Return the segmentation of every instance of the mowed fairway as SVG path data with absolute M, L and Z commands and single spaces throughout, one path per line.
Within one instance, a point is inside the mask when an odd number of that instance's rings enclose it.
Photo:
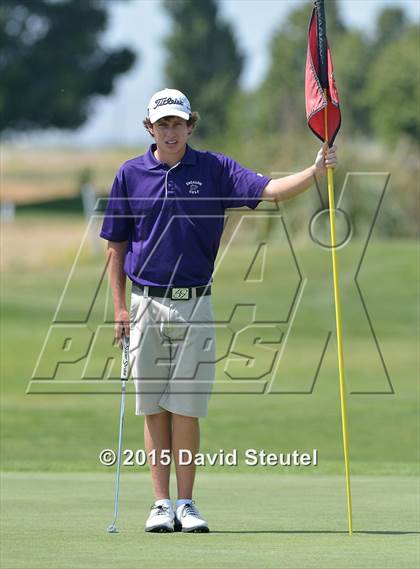
M 113 477 L 107 474 L 9 473 L 3 475 L 3 494 L 2 515 L 3 527 L 2 569 L 95 569 L 102 567 L 107 569 L 169 566 L 174 569 L 195 568 L 225 568 L 234 567 L 340 569 L 362 568 L 371 569 L 418 568 L 420 545 L 419 507 L 416 498 L 417 485 L 415 478 L 399 476 L 378 477 L 355 476 L 353 482 L 356 532 L 350 537 L 346 532 L 343 479 L 337 476 L 280 477 L 263 474 L 199 474 L 198 500 L 211 521 L 211 534 L 145 534 L 143 530 L 144 513 L 150 502 L 148 480 L 144 474 L 126 474 L 122 480 L 121 508 L 118 534 L 107 534 L 106 527 L 112 518 Z
M 2 278 L 2 394 L 1 403 L 2 513 L 2 569 L 121 567 L 259 567 L 363 569 L 419 568 L 419 519 L 418 346 L 416 330 L 418 244 L 408 241 L 378 241 L 370 244 L 358 279 L 380 349 L 379 355 L 354 279 L 364 243 L 355 241 L 339 252 L 343 311 L 345 363 L 347 377 L 354 536 L 348 537 L 330 262 L 329 253 L 305 242 L 295 247 L 303 284 L 300 289 L 298 272 L 281 233 L 270 239 L 267 252 L 255 257 L 256 248 L 250 236 L 227 252 L 215 275 L 214 306 L 217 321 L 224 323 L 218 331 L 218 371 L 209 416 L 202 424 L 202 452 L 238 449 L 240 457 L 248 447 L 274 452 L 319 450 L 318 467 L 248 467 L 241 459 L 237 467 L 204 467 L 199 470 L 196 499 L 213 532 L 208 535 L 145 535 L 142 528 L 153 497 L 145 467 L 123 467 L 119 535 L 107 535 L 106 528 L 113 518 L 114 469 L 101 466 L 98 456 L 101 449 L 116 448 L 119 406 L 119 384 L 103 378 L 89 394 L 69 393 L 69 380 L 80 379 L 85 363 L 70 351 L 66 357 L 77 362 L 60 364 L 56 378 L 49 382 L 56 394 L 39 393 L 46 385 L 34 378 L 31 395 L 26 392 L 77 250 L 77 238 L 57 257 L 53 229 L 45 219 L 45 231 L 52 243 L 44 264 L 39 254 L 26 265 L 20 256 L 5 271 Z M 103 270 L 103 260 L 83 251 L 63 300 L 59 321 L 71 327 L 81 321 Z M 143 449 L 142 418 L 134 416 L 134 396 L 127 396 L 124 448 Z M 111 314 L 107 308 L 105 280 L 89 316 L 88 329 L 94 330 Z M 103 340 L 92 353 L 91 370 L 98 371 L 114 352 L 113 372 L 118 376 L 119 356 Z M 231 361 L 223 355 L 231 332 L 245 331 L 233 347 Z M 270 377 L 271 348 L 284 351 L 276 373 Z M 300 290 L 299 307 L 290 313 L 295 291 Z M 255 336 L 247 336 L 248 325 L 259 321 Z M 323 348 L 330 331 L 332 335 L 318 370 Z M 52 350 L 43 369 L 56 360 Z M 265 345 L 252 342 L 257 338 L 267 341 Z M 275 334 L 279 322 L 281 342 Z

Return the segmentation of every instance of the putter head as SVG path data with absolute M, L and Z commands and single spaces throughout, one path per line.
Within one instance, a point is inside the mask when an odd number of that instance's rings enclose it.
M 115 524 L 113 523 L 109 525 L 107 529 L 108 533 L 118 533 L 118 531 Z

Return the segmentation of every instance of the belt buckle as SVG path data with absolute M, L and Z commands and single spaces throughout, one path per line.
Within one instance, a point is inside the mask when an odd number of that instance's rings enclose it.
M 189 288 L 172 288 L 171 291 L 171 299 L 174 300 L 189 300 L 189 296 L 190 296 L 189 292 Z

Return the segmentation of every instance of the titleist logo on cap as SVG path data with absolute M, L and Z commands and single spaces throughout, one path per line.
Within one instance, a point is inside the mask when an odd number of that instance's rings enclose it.
M 156 100 L 153 109 L 155 109 L 158 107 L 165 105 L 173 104 L 174 105 L 183 105 L 186 103 L 181 99 L 179 98 L 165 97 Z
M 161 118 L 168 116 L 177 116 L 185 120 L 190 119 L 191 109 L 190 104 L 186 96 L 180 91 L 176 89 L 165 89 L 155 93 L 150 100 L 148 107 L 148 115 L 152 124 Z

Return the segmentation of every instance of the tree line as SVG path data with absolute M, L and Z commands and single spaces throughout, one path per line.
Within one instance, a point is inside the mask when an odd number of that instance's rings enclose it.
M 130 48 L 105 49 L 100 36 L 107 27 L 109 4 L 100 0 L 65 0 L 58 2 L 50 0 L 3 0 L 0 9 L 0 131 L 51 127 L 74 129 L 85 123 L 93 97 L 111 95 L 117 78 L 131 69 L 137 57 Z M 261 85 L 251 92 L 241 92 L 240 77 L 246 60 L 237 43 L 232 25 L 221 18 L 217 0 L 164 0 L 160 3 L 172 21 L 171 31 L 166 40 L 166 82 L 186 92 L 202 116 L 200 134 L 203 139 L 227 130 L 271 133 L 302 128 L 304 76 L 308 25 L 313 4 L 309 1 L 291 11 L 271 38 L 269 70 Z M 342 104 L 343 125 L 349 132 L 376 137 L 391 145 L 403 134 L 416 142 L 419 138 L 419 24 L 409 23 L 401 7 L 385 7 L 377 19 L 373 36 L 369 36 L 347 26 L 341 15 L 337 0 L 327 0 L 328 37 L 334 59 L 336 80 Z
M 166 73 L 171 83 L 191 94 L 192 100 L 203 115 L 202 128 L 204 136 L 224 128 L 237 128 L 241 122 L 245 132 L 277 133 L 286 130 L 293 132 L 302 128 L 304 109 L 304 78 L 308 26 L 313 3 L 308 2 L 291 11 L 272 37 L 270 48 L 270 67 L 261 85 L 252 92 L 244 93 L 240 91 L 239 80 L 245 59 L 236 44 L 232 27 L 218 16 L 216 0 L 166 0 L 165 6 L 173 22 L 172 31 L 166 43 L 168 50 Z M 391 145 L 403 134 L 415 141 L 419 140 L 420 131 L 418 103 L 419 99 L 419 38 L 420 26 L 409 22 L 400 7 L 385 7 L 377 19 L 372 37 L 348 27 L 342 17 L 336 0 L 327 0 L 326 5 L 329 43 L 332 51 L 336 80 L 342 105 L 343 126 L 349 132 L 378 138 Z
M 241 90 L 240 80 L 246 59 L 237 42 L 232 24 L 222 19 L 218 0 L 160 0 L 159 8 L 165 10 L 172 24 L 165 40 L 166 57 L 165 84 L 185 91 L 202 119 L 194 137 L 197 144 L 228 153 L 259 171 L 304 166 L 313 154 L 313 142 L 306 125 L 304 97 L 304 80 L 308 27 L 313 4 L 309 1 L 294 8 L 273 34 L 269 50 L 270 64 L 265 77 L 258 87 L 250 91 Z M 419 176 L 418 144 L 420 131 L 419 108 L 420 92 L 419 24 L 410 22 L 401 7 L 389 5 L 380 12 L 370 35 L 348 26 L 341 14 L 338 0 L 326 0 L 327 25 L 342 113 L 342 128 L 337 141 L 364 141 L 362 149 L 350 144 L 342 154 L 337 180 L 352 168 L 393 168 L 393 203 L 383 229 L 385 235 L 413 235 L 418 232 L 419 204 L 416 194 L 416 182 Z M 104 46 L 103 35 L 108 25 L 110 3 L 105 0 L 2 0 L 0 9 L 0 134 L 42 128 L 76 129 L 86 122 L 97 97 L 111 95 L 118 78 L 129 71 L 138 57 L 128 45 L 112 49 Z M 355 218 L 363 219 L 363 199 L 368 199 L 369 193 L 362 190 L 354 210 Z M 380 151 L 368 163 L 366 147 L 380 144 Z

